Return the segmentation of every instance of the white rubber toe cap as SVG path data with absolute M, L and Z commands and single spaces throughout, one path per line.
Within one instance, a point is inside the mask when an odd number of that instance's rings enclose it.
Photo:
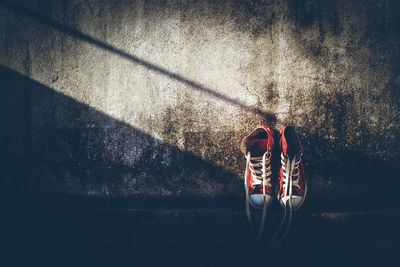
M 303 202 L 303 197 L 299 196 L 292 196 L 292 208 L 295 209 L 300 208 Z M 289 196 L 288 196 L 281 198 L 280 202 L 282 203 L 280 204 L 284 206 L 284 203 L 287 202 L 286 204 L 289 205 Z
M 262 194 L 253 194 L 249 196 L 250 203 L 253 207 L 258 208 L 263 208 L 264 199 L 264 195 Z M 272 199 L 273 198 L 269 195 L 265 195 L 265 202 L 267 206 L 269 205 Z

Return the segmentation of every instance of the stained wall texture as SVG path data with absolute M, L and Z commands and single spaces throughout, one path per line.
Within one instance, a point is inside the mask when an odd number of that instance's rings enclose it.
M 216 198 L 226 196 L 240 197 L 243 193 L 242 177 L 245 163 L 239 149 L 240 140 L 259 124 L 266 124 L 278 131 L 287 123 L 296 126 L 305 147 L 305 164 L 310 183 L 310 202 L 358 199 L 383 202 L 399 198 L 400 140 L 400 3 L 396 1 L 285 0 L 281 1 L 60 1 L 0 1 L 1 126 L 0 145 L 5 170 L 2 175 L 3 190 L 10 192 L 48 193 L 62 195 L 116 197 L 147 196 Z

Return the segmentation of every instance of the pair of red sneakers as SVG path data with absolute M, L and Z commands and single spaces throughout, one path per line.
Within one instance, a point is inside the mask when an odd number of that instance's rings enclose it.
M 249 135 L 243 139 L 240 147 L 247 160 L 245 175 L 246 199 L 255 208 L 265 208 L 270 205 L 275 194 L 283 207 L 289 206 L 291 210 L 296 210 L 301 207 L 306 197 L 307 185 L 302 158 L 303 152 L 303 146 L 293 126 L 285 126 L 276 140 L 279 140 L 279 144 L 275 144 L 274 133 L 269 127 L 263 125 L 258 127 Z M 281 160 L 279 166 L 272 161 L 276 153 L 280 153 Z

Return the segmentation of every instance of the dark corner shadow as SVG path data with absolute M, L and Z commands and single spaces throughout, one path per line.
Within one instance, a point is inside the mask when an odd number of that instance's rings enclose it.
M 53 20 L 45 16 L 36 13 L 26 8 L 7 1 L 0 1 L 0 5 L 4 7 L 19 13 L 29 18 L 47 26 L 51 27 L 56 30 L 78 39 L 86 42 L 133 62 L 172 79 L 183 83 L 194 89 L 208 94 L 216 98 L 224 101 L 245 111 L 261 116 L 274 125 L 277 121 L 276 116 L 272 113 L 268 113 L 254 107 L 245 104 L 237 100 L 224 95 L 213 90 L 200 83 L 190 80 L 178 74 L 133 55 L 102 41 L 85 34 L 78 30 Z
M 201 200 L 221 196 L 219 189 L 223 186 L 225 194 L 234 199 L 241 195 L 242 185 L 236 175 L 201 159 L 188 152 L 182 151 L 142 131 L 79 102 L 4 66 L 0 65 L 0 76 L 2 83 L 0 110 L 0 119 L 2 126 L 0 133 L 0 160 L 3 166 L 1 184 L 2 192 L 9 195 L 41 194 L 87 196 L 85 197 L 107 196 L 111 198 L 136 196 L 144 202 L 143 198 L 180 199 L 191 198 L 190 205 L 194 204 L 197 198 Z

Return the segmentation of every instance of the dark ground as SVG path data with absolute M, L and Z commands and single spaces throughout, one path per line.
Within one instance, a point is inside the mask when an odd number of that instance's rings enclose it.
M 306 210 L 296 212 L 293 224 L 288 238 L 283 244 L 275 247 L 268 247 L 268 240 L 279 223 L 282 213 L 275 204 L 270 213 L 263 240 L 253 243 L 242 206 L 218 206 L 218 203 L 195 206 L 184 205 L 180 208 L 171 208 L 174 203 L 143 208 L 129 208 L 126 201 L 85 200 L 44 198 L 39 200 L 26 200 L 12 203 L 5 211 L 2 241 L 6 242 L 3 250 L 7 264 L 2 266 L 95 266 L 103 265 L 112 266 L 120 265 L 133 266 L 242 266 L 257 265 L 334 266 L 394 266 L 397 262 L 397 252 L 400 247 L 400 232 L 397 228 L 400 221 L 400 211 L 394 209 L 388 210 L 324 212 Z

